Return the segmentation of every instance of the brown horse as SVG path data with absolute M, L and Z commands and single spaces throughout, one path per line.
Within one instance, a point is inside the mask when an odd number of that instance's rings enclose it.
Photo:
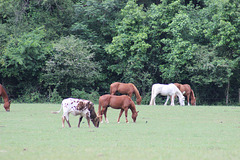
M 122 115 L 123 111 L 125 111 L 126 124 L 127 122 L 128 124 L 127 113 L 129 108 L 132 112 L 132 116 L 133 122 L 136 122 L 136 119 L 138 115 L 138 111 L 137 113 L 135 105 L 134 103 L 130 97 L 126 95 L 123 95 L 119 96 L 106 94 L 106 95 L 101 96 L 99 99 L 99 104 L 98 113 L 102 122 L 102 114 L 104 114 L 106 123 L 109 123 L 107 117 L 106 118 L 107 109 L 109 106 L 113 108 L 114 109 L 121 109 L 118 120 L 116 121 L 119 123 L 121 115 Z M 102 111 L 101 109 L 102 106 Z
M 174 83 L 174 85 L 176 85 L 183 94 L 183 95 L 187 97 L 188 106 L 189 104 L 190 106 L 189 99 L 191 95 L 191 105 L 196 105 L 196 96 L 195 98 L 194 93 L 190 86 L 191 85 L 185 84 L 183 85 L 178 83 Z
M 116 83 L 112 83 L 110 86 L 110 94 L 113 95 L 118 91 L 118 92 L 122 94 L 126 94 L 130 97 L 132 97 L 132 94 L 135 93 L 136 99 L 137 104 L 140 105 L 142 100 L 142 99 L 140 95 L 138 90 L 134 84 L 130 83 L 126 83 L 114 82 Z
M 9 99 L 6 91 L 4 87 L 0 84 L 0 98 L 2 95 L 4 102 L 4 107 L 7 112 L 11 111 L 10 110 L 10 105 L 11 101 Z

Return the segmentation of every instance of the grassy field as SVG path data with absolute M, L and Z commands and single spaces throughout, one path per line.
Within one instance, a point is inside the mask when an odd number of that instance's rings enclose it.
M 30 160 L 34 159 L 49 160 L 56 159 L 61 160 L 72 159 L 87 159 L 110 160 L 128 159 L 135 160 L 145 159 L 152 160 L 160 159 L 167 160 L 211 160 L 215 159 L 219 160 L 240 159 L 240 107 L 228 106 L 229 107 L 215 106 L 199 106 L 195 107 L 184 106 L 149 106 L 141 105 L 136 108 L 140 111 L 136 123 L 133 123 L 131 117 L 131 111 L 128 112 L 130 123 L 126 124 L 123 115 L 119 125 L 116 121 L 120 110 L 114 110 L 109 108 L 108 113 L 109 124 L 104 123 L 98 128 L 94 128 L 91 122 L 91 128 L 88 128 L 85 118 L 80 128 L 77 128 L 78 118 L 70 115 L 70 122 L 73 128 L 61 128 L 61 114 L 52 114 L 49 112 L 60 109 L 60 104 L 11 104 L 11 112 L 7 113 L 1 105 L 0 112 L 0 160 Z M 94 108 L 97 109 L 97 104 Z

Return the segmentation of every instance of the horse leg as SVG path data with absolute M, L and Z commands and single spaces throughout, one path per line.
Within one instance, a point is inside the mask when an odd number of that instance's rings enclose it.
M 124 110 L 122 109 L 121 109 L 118 120 L 117 121 L 119 124 L 120 122 L 120 118 Z
M 128 107 L 127 109 L 126 107 L 125 112 L 126 123 L 129 123 L 127 117 Z
M 191 95 L 187 95 L 187 98 L 188 106 L 190 106 L 189 100 L 190 96 Z
M 168 101 L 170 97 L 168 95 L 166 101 L 164 104 L 166 106 Z
M 78 128 L 80 128 L 80 124 L 82 120 L 82 118 L 84 117 L 80 116 L 78 126 Z
M 108 123 L 109 123 L 109 122 L 106 115 L 107 113 L 107 108 L 105 108 L 104 112 L 105 122 Z
M 66 119 L 67 124 L 68 122 L 69 128 L 71 128 L 71 126 L 69 120 Z
M 172 95 L 171 98 L 171 106 L 174 106 L 174 103 L 175 95 Z
M 150 105 L 156 105 L 155 100 L 156 96 L 152 95 L 151 98 L 149 106 Z
M 90 118 L 87 114 L 86 118 L 88 123 L 89 129 L 90 127 Z
M 65 123 L 64 125 L 65 121 L 65 116 L 62 116 L 62 128 L 65 128 Z

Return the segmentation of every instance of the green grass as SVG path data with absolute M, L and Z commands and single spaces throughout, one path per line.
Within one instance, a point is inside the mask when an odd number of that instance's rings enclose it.
M 211 160 L 216 159 L 221 160 L 236 159 L 240 159 L 240 107 L 204 106 L 191 107 L 171 106 L 149 106 L 141 105 L 136 108 L 140 111 L 136 123 L 132 122 L 130 109 L 128 116 L 130 123 L 126 124 L 124 114 L 121 118 L 121 124 L 116 123 L 120 110 L 109 109 L 107 114 L 110 124 L 102 123 L 99 128 L 94 128 L 91 122 L 91 128 L 88 128 L 85 118 L 80 128 L 77 129 L 78 117 L 70 115 L 70 122 L 73 128 L 61 128 L 61 117 L 62 113 L 58 114 L 49 113 L 54 110 L 59 110 L 61 104 L 11 104 L 11 112 L 7 113 L 1 105 L 0 112 L 0 160 L 8 160 L 21 159 L 26 160 L 39 159 L 44 160 L 60 159 L 64 160 L 69 159 L 96 159 L 100 160 L 139 159 L 157 160 L 155 159 L 172 160 Z M 94 108 L 97 109 L 97 104 Z

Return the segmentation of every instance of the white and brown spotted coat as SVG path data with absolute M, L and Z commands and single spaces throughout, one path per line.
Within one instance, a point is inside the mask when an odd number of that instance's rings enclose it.
M 81 117 L 85 117 L 85 118 L 89 117 L 90 119 L 90 112 L 85 104 L 84 107 L 79 107 L 79 103 L 82 102 L 83 102 L 83 104 L 87 103 L 88 102 L 87 100 L 72 98 L 66 98 L 68 99 L 64 99 L 62 102 L 63 113 L 63 117 L 65 117 L 68 122 L 69 118 L 69 115 L 70 113 L 75 116 L 80 115 Z

